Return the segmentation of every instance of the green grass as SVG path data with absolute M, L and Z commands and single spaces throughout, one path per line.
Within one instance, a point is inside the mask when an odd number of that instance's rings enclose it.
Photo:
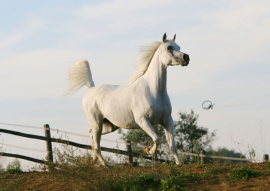
M 49 168 L 49 176 L 51 175 L 55 178 L 59 178 L 59 182 L 63 181 L 63 179 L 72 180 L 65 183 L 69 184 L 71 189 L 84 190 L 101 190 L 124 191 L 150 190 L 167 191 L 167 190 L 174 191 L 183 190 L 183 187 L 197 182 L 201 182 L 213 178 L 217 175 L 224 174 L 229 174 L 228 179 L 232 181 L 242 180 L 246 180 L 252 177 L 256 177 L 261 175 L 261 172 L 255 171 L 243 165 L 239 168 L 235 168 L 230 171 L 226 166 L 218 164 L 204 165 L 205 172 L 198 174 L 194 174 L 194 172 L 190 172 L 174 164 L 165 164 L 161 165 L 162 169 L 163 169 L 161 173 L 157 172 L 154 167 L 130 167 L 122 165 L 106 168 L 99 166 L 92 165 L 92 160 L 90 155 L 79 157 L 74 157 L 73 152 L 66 152 L 62 153 L 58 153 L 57 158 L 52 167 L 47 167 L 47 171 Z M 135 168 L 140 168 L 140 171 L 136 171 Z M 266 167 L 270 169 L 270 164 Z M 88 181 L 93 180 L 95 181 Z
M 242 167 L 235 169 L 237 168 L 232 169 L 230 173 L 230 180 L 235 181 L 239 180 L 240 181 L 244 181 L 248 180 L 248 179 L 253 177 L 257 177 L 261 175 L 261 172 L 257 171 L 255 171 L 247 167 L 242 166 Z
M 128 177 L 125 176 L 121 178 L 121 179 L 118 183 L 114 184 L 111 185 L 111 189 L 115 191 L 127 191 L 131 190 L 133 191 L 150 190 L 155 189 L 156 186 L 160 185 L 160 180 L 153 174 L 146 174 L 142 175 L 136 174 L 134 176 Z
M 75 154 L 73 149 L 62 152 L 55 150 L 55 163 L 48 166 L 44 165 L 42 169 L 44 174 L 40 178 L 45 181 L 50 180 L 56 184 L 71 190 L 97 190 L 120 191 L 139 191 L 143 190 L 150 191 L 179 191 L 186 190 L 194 186 L 199 186 L 203 184 L 219 184 L 221 179 L 216 179 L 217 176 L 222 176 L 225 181 L 245 181 L 253 177 L 257 177 L 263 174 L 269 174 L 270 170 L 270 163 L 266 164 L 265 168 L 259 172 L 252 169 L 246 164 L 232 166 L 234 167 L 231 171 L 232 165 L 226 164 L 210 164 L 202 165 L 194 164 L 188 165 L 160 164 L 157 166 L 146 166 L 132 167 L 124 164 L 116 165 L 106 168 L 101 166 L 93 165 L 91 155 L 89 154 L 79 156 Z M 21 173 L 20 164 L 16 161 L 15 161 L 9 165 L 6 171 L 8 176 L 15 176 L 10 173 Z M 16 190 L 19 184 L 4 188 L 0 186 L 0 190 Z M 33 189 L 32 187 L 28 189 Z
M 269 171 L 270 171 L 270 162 L 267 162 L 266 165 L 266 170 Z
M 23 171 L 21 169 L 21 165 L 20 163 L 16 158 L 13 162 L 9 163 L 7 167 L 6 172 L 12 174 L 18 173 L 22 173 Z

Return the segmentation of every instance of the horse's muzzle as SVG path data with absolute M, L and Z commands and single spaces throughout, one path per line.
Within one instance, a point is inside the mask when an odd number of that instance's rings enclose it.
M 187 66 L 189 63 L 190 59 L 188 54 L 184 54 L 183 57 L 183 58 L 185 62 L 184 66 Z

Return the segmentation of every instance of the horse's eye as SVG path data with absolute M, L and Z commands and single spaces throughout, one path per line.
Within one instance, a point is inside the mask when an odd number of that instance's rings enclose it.
M 168 51 L 172 51 L 173 49 L 173 47 L 172 46 L 168 46 L 167 49 Z

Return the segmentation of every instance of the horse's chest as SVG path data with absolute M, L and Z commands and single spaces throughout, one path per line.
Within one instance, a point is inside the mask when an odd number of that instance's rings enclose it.
M 156 100 L 150 103 L 148 113 L 148 117 L 153 120 L 156 121 L 154 120 L 160 119 L 165 115 L 163 114 L 167 115 L 166 114 L 169 110 L 170 106 L 166 104 L 167 102 L 161 99 L 157 99 L 159 100 Z

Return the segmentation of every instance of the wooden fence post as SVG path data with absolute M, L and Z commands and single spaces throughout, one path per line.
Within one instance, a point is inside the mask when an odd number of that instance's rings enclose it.
M 128 140 L 126 142 L 126 148 L 129 153 L 132 154 L 132 151 L 131 142 L 132 141 Z M 129 155 L 128 158 L 130 164 L 133 165 L 133 159 L 132 155 Z
M 52 162 L 53 164 L 53 155 L 52 144 L 50 140 L 46 140 L 47 156 L 46 158 L 48 162 Z M 51 138 L 50 132 L 50 128 L 48 124 L 46 124 L 44 125 L 45 137 L 47 138 Z
M 270 155 L 266 154 L 264 155 L 263 156 L 263 162 L 268 162 L 269 160 L 269 156 Z
M 201 164 L 205 164 L 206 162 L 206 157 L 207 156 L 203 157 L 204 154 L 205 156 L 206 154 L 205 150 L 201 150 L 200 152 Z

